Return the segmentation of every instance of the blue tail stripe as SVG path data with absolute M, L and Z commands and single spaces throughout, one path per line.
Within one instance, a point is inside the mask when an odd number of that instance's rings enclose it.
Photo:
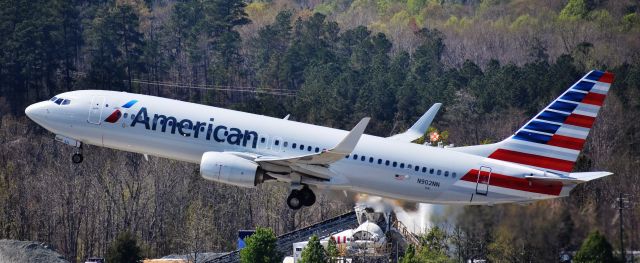
M 590 91 L 595 84 L 596 83 L 591 82 L 581 81 L 577 83 L 571 88 L 584 91 Z
M 137 100 L 132 100 L 128 102 L 121 107 L 125 108 L 129 108 L 134 105 L 134 104 L 138 102 Z
M 604 73 L 604 72 L 596 70 L 594 70 L 585 78 L 587 79 L 597 81 Z
M 563 102 L 559 101 L 555 101 L 549 108 L 569 113 L 573 112 L 573 111 L 578 105 L 573 103 Z
M 560 125 L 552 124 L 544 122 L 536 121 L 532 121 L 524 127 L 526 128 L 525 129 L 537 131 L 554 134 L 560 127 Z
M 586 95 L 585 93 L 576 92 L 572 91 L 569 91 L 561 97 L 561 99 L 571 101 L 577 102 L 581 102 Z
M 560 123 L 564 123 L 565 119 L 569 116 L 568 115 L 556 112 L 550 111 L 544 111 L 539 115 L 538 114 L 537 119 L 545 120 Z
M 513 138 L 515 139 L 532 142 L 538 143 L 545 144 L 551 139 L 551 136 L 536 133 L 524 131 L 520 131 L 516 133 L 516 134 Z

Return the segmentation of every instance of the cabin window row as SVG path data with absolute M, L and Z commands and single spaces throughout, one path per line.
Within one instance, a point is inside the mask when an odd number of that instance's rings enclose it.
M 319 147 L 301 144 L 295 143 L 290 143 L 287 141 L 285 141 L 281 143 L 283 147 L 289 147 L 289 144 L 292 149 L 298 149 L 302 151 L 306 150 L 310 152 L 320 153 L 321 149 L 320 147 Z M 277 139 L 273 142 L 274 146 L 280 146 L 281 140 Z M 265 144 L 267 140 L 265 137 L 261 137 L 259 141 L 263 144 Z M 324 148 L 321 150 L 325 150 Z
M 456 172 L 443 171 L 442 169 L 428 168 L 423 166 L 408 164 L 401 162 L 379 159 L 378 157 L 377 162 L 378 165 L 383 165 L 387 166 L 398 167 L 401 169 L 412 169 L 416 172 L 428 173 L 434 175 L 443 175 L 447 177 L 451 174 L 452 178 L 456 178 L 457 176 Z M 367 161 L 367 159 L 369 163 L 374 163 L 376 160 L 376 158 L 372 157 L 367 158 L 366 156 L 362 155 L 355 154 L 353 155 L 348 155 L 344 158 L 348 159 L 350 158 L 354 160 Z

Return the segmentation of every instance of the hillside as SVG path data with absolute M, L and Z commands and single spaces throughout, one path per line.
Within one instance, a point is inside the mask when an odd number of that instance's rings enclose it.
M 22 114 L 26 105 L 68 90 L 91 89 L 120 90 L 167 97 L 280 117 L 291 114 L 293 120 L 348 129 L 363 116 L 373 117 L 366 133 L 387 136 L 404 129 L 436 101 L 445 104 L 433 126 L 449 133 L 446 143 L 468 145 L 501 140 L 591 68 L 610 70 L 617 76 L 577 166 L 576 171 L 607 170 L 616 175 L 578 187 L 569 198 L 522 206 L 464 207 L 441 222 L 454 231 L 450 254 L 466 258 L 476 255 L 496 261 L 555 261 L 560 250 L 575 250 L 590 231 L 597 229 L 619 247 L 614 201 L 622 191 L 636 204 L 640 199 L 640 25 L 638 1 L 571 0 L 567 1 L 499 1 L 365 0 L 244 2 L 235 0 L 143 1 L 0 1 L 0 229 L 0 238 L 42 241 L 53 245 L 68 261 L 79 261 L 90 255 L 103 255 L 118 232 L 131 231 L 137 236 L 147 257 L 200 251 L 223 252 L 233 248 L 236 230 L 265 226 L 280 234 L 350 210 L 353 200 L 321 195 L 316 206 L 291 212 L 284 203 L 287 188 L 264 184 L 255 191 L 204 181 L 194 165 L 153 157 L 148 162 L 140 155 L 95 147 L 85 149 L 86 161 L 78 166 L 68 160 L 72 149 L 55 142 L 52 135 L 29 120 Z M 626 246 L 639 250 L 640 211 L 635 207 L 625 216 Z

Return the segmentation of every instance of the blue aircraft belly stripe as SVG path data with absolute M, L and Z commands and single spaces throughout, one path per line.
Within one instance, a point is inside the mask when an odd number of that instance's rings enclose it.
M 545 144 L 551 139 L 551 136 L 536 133 L 524 131 L 520 131 L 516 133 L 516 134 L 513 138 L 515 139 L 532 142 L 538 143 Z
M 571 101 L 577 102 L 581 102 L 583 99 L 587 94 L 578 92 L 570 91 L 569 91 L 561 97 L 561 99 Z
M 550 111 L 544 111 L 539 115 L 538 114 L 537 119 L 545 120 L 560 123 L 564 123 L 564 122 L 569 115 L 564 114 L 556 112 Z
M 578 105 L 576 104 L 559 101 L 555 101 L 550 107 L 552 109 L 569 113 L 573 112 L 573 111 Z
M 574 89 L 586 91 L 590 91 L 595 84 L 595 83 L 592 82 L 580 81 L 572 87 Z
M 560 127 L 560 125 L 552 124 L 544 122 L 536 121 L 532 121 L 524 127 L 526 128 L 525 129 L 537 131 L 554 134 Z

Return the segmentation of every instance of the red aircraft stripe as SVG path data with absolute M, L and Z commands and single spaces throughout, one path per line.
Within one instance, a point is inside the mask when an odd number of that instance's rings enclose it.
M 499 174 L 495 173 L 491 173 L 489 180 L 489 185 L 499 187 L 529 192 L 558 196 L 562 190 L 563 184 L 560 182 L 546 182 L 538 180 L 532 180 Z M 472 169 L 460 179 L 462 180 L 475 183 L 478 181 L 478 170 Z
M 121 114 L 122 113 L 118 110 L 115 110 L 112 114 L 105 119 L 105 121 L 111 123 L 115 123 L 120 118 Z
M 605 99 L 606 95 L 604 94 L 594 93 L 590 92 L 583 98 L 584 99 L 580 102 L 585 103 L 599 106 L 603 106 L 602 105 Z
M 564 123 L 567 124 L 583 127 L 587 128 L 591 128 L 595 120 L 595 117 L 593 117 L 577 114 L 576 115 L 575 113 L 568 116 Z
M 612 83 L 614 79 L 614 74 L 610 72 L 605 72 L 598 80 L 599 82 Z
M 566 136 L 555 134 L 554 134 L 551 139 L 546 144 L 575 150 L 580 150 L 582 149 L 585 142 L 585 140 Z
M 574 162 L 565 160 L 542 156 L 531 154 L 524 153 L 508 150 L 502 149 L 498 149 L 488 157 L 491 158 L 505 161 L 512 162 L 539 167 L 556 170 L 560 171 L 569 172 L 573 169 Z

